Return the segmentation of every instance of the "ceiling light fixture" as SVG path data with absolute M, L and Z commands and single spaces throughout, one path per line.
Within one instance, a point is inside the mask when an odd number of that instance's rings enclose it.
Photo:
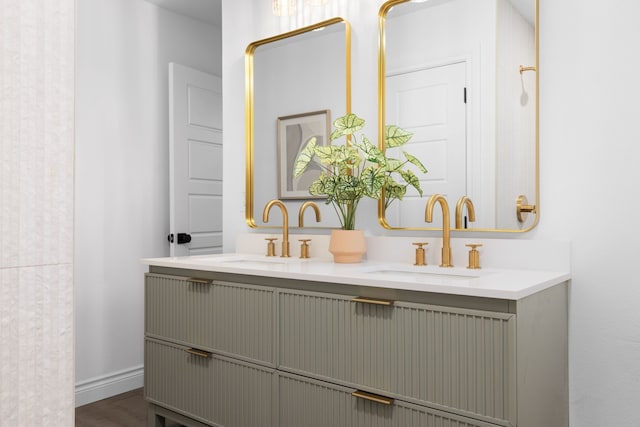
M 279 16 L 291 16 L 296 14 L 296 6 L 297 0 L 273 0 L 272 4 L 273 10 L 274 15 Z

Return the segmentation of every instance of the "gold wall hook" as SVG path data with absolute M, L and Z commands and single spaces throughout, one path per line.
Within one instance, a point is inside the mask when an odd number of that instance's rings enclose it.
M 521 223 L 526 221 L 529 212 L 535 214 L 537 213 L 536 205 L 528 205 L 528 199 L 523 195 L 519 195 L 517 199 L 516 205 L 516 209 L 517 219 Z
M 463 229 L 462 223 L 462 219 L 463 211 L 465 206 L 467 207 L 468 215 L 468 220 L 471 222 L 475 222 L 475 211 L 474 206 L 472 200 L 466 195 L 461 197 L 458 201 L 456 206 L 455 221 L 455 229 Z
M 306 208 L 311 207 L 315 212 L 316 222 L 320 223 L 321 219 L 321 215 L 320 210 L 316 203 L 315 203 L 311 201 L 307 201 L 300 207 L 298 215 L 298 226 L 301 228 L 305 227 L 304 226 L 304 212 Z
M 535 66 L 531 66 L 525 67 L 522 65 L 520 65 L 519 70 L 519 71 L 521 75 L 526 71 L 537 71 L 537 67 Z

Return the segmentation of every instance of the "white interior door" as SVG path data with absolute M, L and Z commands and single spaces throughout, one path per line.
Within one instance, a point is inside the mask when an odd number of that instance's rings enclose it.
M 176 63 L 169 63 L 170 150 L 170 256 L 181 256 L 214 253 L 220 253 L 222 249 L 222 87 L 220 78 Z
M 466 106 L 465 97 L 466 75 L 466 62 L 456 63 L 389 76 L 386 80 L 386 123 L 395 124 L 413 133 L 410 143 L 404 147 L 411 154 L 419 158 L 428 170 L 426 175 L 415 171 L 419 178 L 425 197 L 438 193 L 448 197 L 450 204 L 455 203 L 458 197 L 467 194 L 466 123 Z M 424 208 L 427 201 L 416 192 L 408 192 L 401 204 L 392 205 L 386 216 L 389 224 L 399 226 L 414 225 L 424 222 Z M 439 227 L 442 218 L 438 212 L 434 219 L 434 225 Z

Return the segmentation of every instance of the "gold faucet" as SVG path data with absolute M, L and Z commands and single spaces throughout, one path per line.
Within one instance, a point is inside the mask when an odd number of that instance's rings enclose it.
M 458 201 L 456 206 L 455 221 L 455 229 L 463 229 L 462 220 L 463 210 L 466 204 L 468 214 L 468 218 L 470 222 L 475 222 L 475 211 L 474 206 L 472 200 L 466 195 L 461 197 Z
M 319 208 L 314 202 L 310 201 L 307 201 L 300 207 L 298 217 L 298 226 L 301 228 L 305 227 L 304 226 L 304 212 L 307 207 L 312 207 L 315 212 L 316 219 L 316 223 L 321 221 L 321 216 Z
M 443 225 L 442 227 L 443 233 L 442 258 L 440 267 L 453 267 L 451 260 L 450 233 L 450 227 L 449 208 L 445 197 L 439 194 L 434 194 L 429 199 L 425 211 L 425 221 L 431 223 L 433 218 L 433 209 L 436 202 L 439 202 L 442 209 Z
M 288 213 L 286 208 L 284 204 L 279 200 L 273 199 L 266 204 L 263 213 L 263 222 L 268 222 L 270 209 L 274 206 L 278 206 L 281 210 L 283 219 L 283 232 L 282 253 L 281 257 L 290 257 L 289 247 L 288 232 Z

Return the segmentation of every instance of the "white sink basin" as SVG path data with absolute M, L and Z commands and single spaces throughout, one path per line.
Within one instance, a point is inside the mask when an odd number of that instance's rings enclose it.
M 293 264 L 302 262 L 303 260 L 293 257 L 286 258 L 284 257 L 269 257 L 262 255 L 249 255 L 231 254 L 228 255 L 204 257 L 198 261 L 200 262 L 210 264 L 216 264 L 239 265 L 246 266 L 255 265 L 272 265 Z
M 480 270 L 470 270 L 463 268 L 443 268 L 435 266 L 408 266 L 404 267 L 398 266 L 388 266 L 382 265 L 365 268 L 362 272 L 368 275 L 373 275 L 390 279 L 396 278 L 404 280 L 421 281 L 430 281 L 453 282 L 462 281 L 469 282 L 469 281 L 483 276 Z

